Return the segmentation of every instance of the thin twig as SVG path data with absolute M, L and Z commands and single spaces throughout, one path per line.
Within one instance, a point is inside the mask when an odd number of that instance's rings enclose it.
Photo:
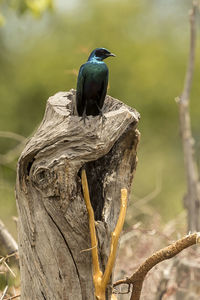
M 124 279 L 118 281 L 113 284 L 113 287 L 123 284 L 133 285 L 132 294 L 130 300 L 139 300 L 140 298 L 143 282 L 147 273 L 156 265 L 160 262 L 162 261 L 173 257 L 179 253 L 186 248 L 190 246 L 200 242 L 200 233 L 193 233 L 195 234 L 187 235 L 187 236 L 156 252 L 151 256 L 145 260 L 133 274 L 131 277 Z
M 17 294 L 19 295 L 12 296 L 6 300 L 10 300 L 15 299 L 21 296 L 21 294 Z
M 4 154 L 0 154 L 0 164 L 2 165 L 6 165 L 14 161 L 20 154 L 24 146 L 25 146 L 26 140 L 25 140 L 21 142 L 17 145 L 17 146 L 10 150 L 8 152 Z
M 5 247 L 6 251 L 10 254 L 10 253 L 17 252 L 18 250 L 18 246 L 16 242 L 12 236 L 8 231 L 5 226 L 4 224 L 0 219 L 0 238 L 1 244 Z
M 191 127 L 190 115 L 189 110 L 189 100 L 194 70 L 195 55 L 196 43 L 196 17 L 198 8 L 198 4 L 195 0 L 189 14 L 190 20 L 190 43 L 189 58 L 188 63 L 183 90 L 181 96 L 176 98 L 176 100 L 179 105 L 179 111 L 180 127 L 183 147 L 185 168 L 186 169 L 187 183 L 187 196 L 185 197 L 186 201 L 185 205 L 187 209 L 188 215 L 188 231 L 200 231 L 200 189 L 198 180 L 198 176 L 197 165 L 194 158 L 194 140 L 192 136 Z
M 13 132 L 7 131 L 0 131 L 0 138 L 8 138 L 16 140 L 20 142 L 22 142 L 27 138 L 23 136 Z
M 6 262 L 5 260 L 4 262 L 3 262 L 6 267 L 10 272 L 13 276 L 15 279 L 16 277 L 16 275 L 15 274 Z
M 193 6 L 191 10 L 189 11 L 190 29 L 190 46 L 188 64 L 185 79 L 183 91 L 181 96 L 180 99 L 181 102 L 189 101 L 189 97 L 191 89 L 193 76 L 194 70 L 195 57 L 196 41 L 196 21 L 195 19 L 198 7 L 198 5 L 197 1 L 193 1 Z
M 1 259 L 0 257 L 0 263 L 5 260 L 5 261 L 9 258 L 15 256 L 17 259 L 18 257 L 18 251 L 14 252 L 8 255 L 4 256 L 1 257 L 0 255 Z
M 5 288 L 1 297 L 0 300 L 3 300 L 5 296 L 8 289 L 8 284 Z
M 6 153 L 4 154 L 0 154 L 0 164 L 5 165 L 10 163 L 18 157 L 21 152 L 22 149 L 25 144 L 27 139 L 23 136 L 13 132 L 7 131 L 0 131 L 0 138 L 8 138 L 13 139 L 19 142 L 20 142 L 17 146 L 10 150 Z

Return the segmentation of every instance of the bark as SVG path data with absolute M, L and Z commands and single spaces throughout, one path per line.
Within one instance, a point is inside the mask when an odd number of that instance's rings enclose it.
M 95 215 L 98 244 L 99 258 L 102 271 L 104 270 L 109 252 L 110 236 L 116 225 L 120 208 L 120 196 L 122 188 L 127 188 L 129 194 L 137 159 L 136 150 L 140 134 L 136 128 L 140 115 L 134 110 L 108 95 L 105 100 L 104 111 L 106 118 L 104 122 L 97 117 L 89 116 L 85 125 L 77 115 L 75 107 L 75 90 L 69 92 L 61 92 L 49 98 L 43 121 L 33 137 L 28 142 L 18 162 L 16 189 L 16 195 L 19 218 L 19 248 L 21 279 L 21 300 L 29 299 L 33 300 L 82 299 L 94 299 L 94 291 L 92 277 L 92 268 L 88 217 L 82 191 L 80 174 L 81 166 L 85 166 L 89 185 L 91 200 Z M 111 289 L 107 288 L 107 299 L 110 299 Z

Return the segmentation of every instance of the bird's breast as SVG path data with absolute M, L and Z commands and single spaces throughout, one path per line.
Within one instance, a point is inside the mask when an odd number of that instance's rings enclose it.
M 103 78 L 108 75 L 108 69 L 105 63 L 101 62 L 96 63 L 92 62 L 90 62 L 86 64 L 84 72 L 86 77 L 90 77 L 94 79 L 99 79 Z
M 85 83 L 84 89 L 84 93 L 87 99 L 96 99 L 94 98 L 98 97 L 99 93 L 101 90 L 102 85 L 102 81 L 100 80 L 87 80 Z

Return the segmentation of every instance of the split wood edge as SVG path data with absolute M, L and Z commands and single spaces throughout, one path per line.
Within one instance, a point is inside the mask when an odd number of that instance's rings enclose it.
M 114 231 L 111 235 L 111 239 L 110 252 L 106 266 L 104 275 L 100 269 L 98 255 L 97 239 L 96 237 L 95 222 L 93 209 L 91 205 L 88 184 L 85 170 L 83 167 L 81 174 L 82 185 L 84 197 L 89 217 L 89 223 L 91 242 L 92 259 L 93 269 L 93 279 L 95 290 L 95 296 L 97 300 L 105 300 L 106 288 L 110 279 L 116 256 L 117 249 L 119 237 L 123 227 L 126 213 L 127 205 L 127 189 L 121 189 L 121 202 L 120 211 L 117 223 Z

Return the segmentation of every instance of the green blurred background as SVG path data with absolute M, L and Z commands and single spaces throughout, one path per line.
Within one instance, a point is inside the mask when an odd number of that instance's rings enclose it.
M 177 105 L 174 100 L 182 91 L 188 54 L 189 42 L 189 34 L 188 11 L 191 6 L 192 1 L 184 0 L 118 0 L 58 0 L 53 3 L 45 0 L 30 1 L 4 1 L 0 0 L 0 21 L 2 25 L 0 29 L 0 185 L 0 217 L 12 233 L 16 236 L 16 229 L 12 216 L 17 216 L 14 193 L 17 157 L 23 148 L 23 137 L 29 137 L 39 124 L 42 119 L 48 97 L 59 91 L 65 91 L 76 87 L 76 78 L 80 65 L 86 61 L 90 51 L 97 47 L 105 47 L 116 54 L 116 58 L 106 60 L 110 70 L 109 88 L 108 93 L 140 111 L 141 117 L 139 127 L 141 134 L 141 140 L 138 151 L 139 160 L 134 182 L 131 202 L 138 201 L 147 195 L 154 194 L 149 204 L 153 210 L 160 214 L 163 223 L 177 216 L 183 208 L 182 201 L 186 188 L 182 149 L 179 130 Z M 198 134 L 199 124 L 198 125 L 200 104 L 199 100 L 200 90 L 198 71 L 200 62 L 197 56 L 191 99 L 192 127 L 198 153 L 200 138 Z M 136 207 L 132 203 L 129 209 L 129 217 L 126 223 L 128 227 L 137 220 L 142 220 L 144 215 L 141 209 L 135 217 Z M 7 132 L 16 133 L 21 136 L 9 136 Z M 149 218 L 153 217 L 150 212 Z

